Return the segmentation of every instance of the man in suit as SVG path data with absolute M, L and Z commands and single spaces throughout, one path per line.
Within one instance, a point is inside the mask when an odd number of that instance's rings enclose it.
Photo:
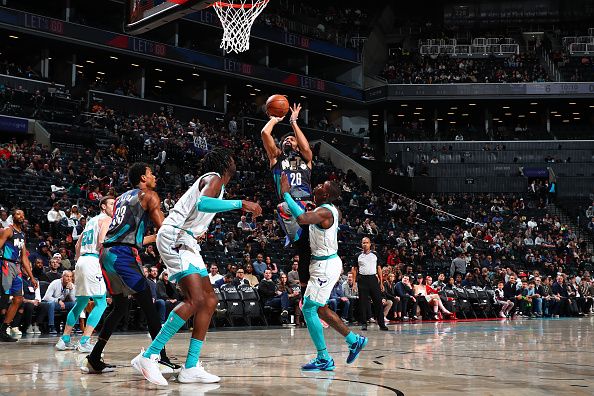
M 416 320 L 417 318 L 416 314 L 417 308 L 417 301 L 414 296 L 414 292 L 411 285 L 409 276 L 405 275 L 401 278 L 403 279 L 397 283 L 395 288 L 397 296 L 400 297 L 400 300 L 402 308 L 402 320 L 408 320 L 407 312 L 412 311 L 411 319 Z

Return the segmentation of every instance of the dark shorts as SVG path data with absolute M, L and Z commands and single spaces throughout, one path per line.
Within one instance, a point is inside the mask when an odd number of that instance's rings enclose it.
M 23 296 L 23 285 L 21 269 L 20 264 L 4 261 L 2 264 L 2 290 L 3 294 L 14 296 Z
M 108 290 L 111 295 L 123 294 L 127 296 L 143 291 L 147 285 L 143 272 L 140 258 L 137 249 L 129 246 L 120 245 L 107 247 L 101 250 L 100 258 L 100 262 Z

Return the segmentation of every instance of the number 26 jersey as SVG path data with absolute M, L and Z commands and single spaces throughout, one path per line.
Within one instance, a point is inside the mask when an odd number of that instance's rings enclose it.
M 281 176 L 284 172 L 287 176 L 291 187 L 290 194 L 294 199 L 304 201 L 311 200 L 312 196 L 311 181 L 311 170 L 298 152 L 292 151 L 287 155 L 283 152 L 277 159 L 276 164 L 272 167 L 272 171 L 275 185 L 275 189 L 279 200 L 283 201 L 280 185 Z

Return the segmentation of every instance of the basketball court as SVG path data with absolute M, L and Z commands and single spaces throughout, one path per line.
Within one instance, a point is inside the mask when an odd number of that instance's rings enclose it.
M 150 341 L 147 336 L 139 333 L 114 336 L 106 351 L 106 361 L 118 365 L 118 372 L 101 375 L 82 374 L 78 368 L 85 356 L 71 351 L 59 352 L 54 349 L 55 337 L 29 337 L 11 345 L 5 345 L 0 362 L 2 395 L 30 394 L 45 395 L 129 395 L 303 395 L 307 394 L 342 395 L 455 395 L 461 393 L 479 395 L 591 395 L 594 388 L 593 318 L 575 319 L 422 323 L 390 326 L 390 332 L 380 332 L 372 325 L 368 333 L 371 342 L 352 366 L 345 365 L 346 349 L 343 339 L 326 329 L 329 349 L 337 364 L 336 372 L 302 373 L 299 367 L 312 357 L 312 345 L 306 330 L 287 327 L 273 329 L 209 332 L 203 352 L 204 363 L 209 371 L 221 376 L 221 384 L 180 384 L 169 378 L 169 387 L 152 385 L 130 367 L 129 362 Z M 178 333 L 168 346 L 170 355 L 184 362 L 189 337 L 188 333 Z

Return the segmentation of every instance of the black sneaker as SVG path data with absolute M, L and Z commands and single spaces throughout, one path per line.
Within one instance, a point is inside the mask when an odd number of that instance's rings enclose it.
M 0 342 L 15 342 L 19 341 L 17 339 L 12 337 L 4 331 L 0 331 Z
M 115 365 L 106 364 L 105 362 L 101 361 L 91 361 L 90 355 L 86 357 L 86 360 L 81 367 L 81 371 L 85 373 L 92 374 L 101 374 L 110 372 L 114 372 L 116 367 Z
M 382 331 L 388 331 L 389 329 L 385 324 L 384 325 L 380 325 L 379 328 Z
M 362 331 L 367 331 L 367 324 L 363 324 L 361 328 Z
M 160 359 L 158 363 L 159 363 L 160 367 L 159 367 L 162 374 L 176 374 L 180 372 L 182 368 L 182 366 L 171 362 L 168 357 L 164 359 Z

